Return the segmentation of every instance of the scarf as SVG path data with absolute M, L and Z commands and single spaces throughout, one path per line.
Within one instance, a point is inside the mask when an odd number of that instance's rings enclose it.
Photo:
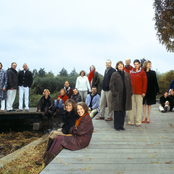
M 85 114 L 78 119 L 77 119 L 75 123 L 75 127 L 79 126 L 81 119 L 85 116 L 90 114 L 86 113 Z
M 95 71 L 94 69 L 92 72 L 91 70 L 88 76 L 89 83 L 91 83 L 92 78 L 93 80 L 93 75 Z

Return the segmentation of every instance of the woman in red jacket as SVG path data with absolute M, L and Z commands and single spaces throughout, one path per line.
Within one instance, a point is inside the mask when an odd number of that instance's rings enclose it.
M 141 124 L 141 120 L 142 106 L 142 102 L 144 95 L 145 97 L 147 86 L 147 79 L 145 71 L 140 67 L 140 62 L 137 58 L 135 61 L 134 59 L 134 67 L 135 67 L 130 73 L 131 80 L 133 93 L 132 98 L 132 109 L 133 110 L 129 111 L 129 120 L 127 124 L 128 125 L 134 125 L 134 114 L 135 104 L 136 106 L 136 121 L 135 125 L 138 126 L 142 125 Z

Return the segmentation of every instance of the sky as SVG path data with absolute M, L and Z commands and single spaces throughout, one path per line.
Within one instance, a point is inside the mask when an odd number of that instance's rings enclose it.
M 154 27 L 155 22 L 153 19 L 154 17 L 153 0 L 126 0 L 122 1 L 118 0 L 35 0 L 9 0 L 7 1 L 0 1 L 0 61 L 3 65 L 3 69 L 7 69 L 11 66 L 11 62 L 17 62 L 17 70 L 22 68 L 23 64 L 27 63 L 30 70 L 44 68 L 47 72 L 51 71 L 57 75 L 63 67 L 70 73 L 75 68 L 77 72 L 84 69 L 88 74 L 90 65 L 94 65 L 99 73 L 104 74 L 105 66 L 105 60 L 110 59 L 114 68 L 118 60 L 124 61 L 128 58 L 132 60 L 145 58 L 152 62 L 152 69 L 160 71 L 162 73 L 174 69 L 173 64 L 173 53 L 167 52 L 165 46 L 161 45 L 157 39 Z

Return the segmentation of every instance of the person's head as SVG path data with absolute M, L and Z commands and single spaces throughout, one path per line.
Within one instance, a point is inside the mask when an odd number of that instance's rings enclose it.
M 123 71 L 124 65 L 122 61 L 118 61 L 116 64 L 116 69 L 120 71 Z
M 168 93 L 168 95 L 171 95 L 171 90 L 173 89 L 170 89 Z
M 45 96 L 46 96 L 50 95 L 50 91 L 48 89 L 44 89 L 43 94 Z
M 0 63 L 0 68 L 1 70 L 3 66 L 1 62 Z
M 109 60 L 106 60 L 106 67 L 108 70 L 111 66 L 111 60 L 107 59 Z
M 64 88 L 63 87 L 60 91 L 60 95 L 63 96 L 64 96 L 66 92 Z
M 78 102 L 77 105 L 77 114 L 80 116 L 82 116 L 86 113 L 88 113 L 88 108 L 86 104 L 87 103 L 82 102 Z
M 127 66 L 129 66 L 131 62 L 131 60 L 130 59 L 126 59 L 125 63 L 126 63 Z
M 81 77 L 85 76 L 85 74 L 86 74 L 84 70 L 81 70 L 79 74 Z
M 171 95 L 174 96 L 174 89 L 171 89 Z
M 79 92 L 78 91 L 75 87 L 73 90 L 73 94 L 75 95 Z
M 11 64 L 11 68 L 16 69 L 17 65 L 15 62 L 12 62 Z
M 95 66 L 93 65 L 90 66 L 90 71 L 93 72 L 91 71 L 95 70 Z
M 168 96 L 168 91 L 165 91 L 164 93 L 164 97 L 167 98 Z
M 28 68 L 27 64 L 25 63 L 23 66 L 24 71 L 26 71 Z
M 69 86 L 69 82 L 67 81 L 65 81 L 64 85 L 67 89 Z
M 139 69 L 140 65 L 140 61 L 137 59 L 135 59 L 133 63 L 134 63 L 134 65 L 135 69 Z
M 67 99 L 64 105 L 64 110 L 68 111 L 66 112 L 71 112 L 72 110 L 76 110 L 76 105 L 75 101 L 71 99 Z
M 91 92 L 93 93 L 91 94 L 96 94 L 97 90 L 97 88 L 96 87 L 92 87 Z
M 147 69 L 151 69 L 151 61 L 148 60 L 143 63 L 143 67 L 142 67 L 144 71 L 147 71 Z

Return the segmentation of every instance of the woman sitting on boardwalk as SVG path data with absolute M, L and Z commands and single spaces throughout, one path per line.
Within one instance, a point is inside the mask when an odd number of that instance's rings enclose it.
M 77 103 L 77 114 L 81 117 L 75 121 L 75 126 L 72 126 L 69 130 L 69 134 L 68 134 L 65 136 L 57 136 L 54 140 L 51 146 L 48 151 L 48 152 L 45 153 L 44 158 L 44 164 L 46 165 L 55 157 L 62 147 L 72 150 L 78 150 L 84 148 L 86 148 L 89 144 L 92 136 L 93 130 L 93 126 L 92 121 L 88 113 L 88 109 L 87 105 L 83 102 L 79 102 L 81 103 Z
M 53 100 L 51 96 L 50 95 L 50 91 L 48 89 L 44 89 L 43 95 L 39 101 L 38 104 L 37 108 L 37 112 L 44 112 L 45 115 L 52 115 L 52 111 L 51 110 L 53 106 Z

